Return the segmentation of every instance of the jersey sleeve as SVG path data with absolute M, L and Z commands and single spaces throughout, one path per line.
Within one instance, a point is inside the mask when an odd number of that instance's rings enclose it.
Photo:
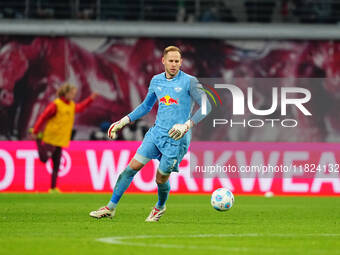
M 131 122 L 132 122 L 142 117 L 148 113 L 150 112 L 157 100 L 157 97 L 153 89 L 152 85 L 152 81 L 151 81 L 147 95 L 143 102 L 138 106 L 135 110 L 128 114 L 128 118 L 129 117 Z
M 191 98 L 193 101 L 199 105 L 199 108 L 190 119 L 196 124 L 198 123 L 202 120 L 210 113 L 211 109 L 211 105 L 202 86 L 196 78 L 192 78 L 190 81 L 190 90 L 189 88 Z M 206 107 L 206 114 L 202 114 L 202 109 L 203 107 L 202 102 L 202 98 L 205 97 Z
M 37 121 L 34 126 L 33 131 L 34 134 L 37 134 L 41 129 L 41 128 L 46 121 L 51 118 L 55 115 L 57 111 L 57 107 L 55 103 L 53 102 L 51 102 L 46 108 L 43 112 L 39 117 Z
M 93 102 L 93 98 L 90 96 L 88 97 L 82 101 L 76 104 L 75 107 L 75 112 L 78 113 L 83 111 Z

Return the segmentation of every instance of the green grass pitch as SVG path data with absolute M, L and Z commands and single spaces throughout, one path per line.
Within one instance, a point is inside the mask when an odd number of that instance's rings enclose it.
M 277 197 L 269 198 L 250 196 L 235 196 L 236 201 L 233 208 L 227 212 L 216 212 L 210 205 L 210 197 L 201 195 L 170 195 L 167 211 L 158 223 L 145 223 L 144 221 L 156 199 L 156 195 L 138 195 L 126 194 L 122 199 L 114 219 L 93 219 L 88 216 L 89 211 L 96 209 L 108 201 L 111 194 L 0 194 L 0 255 L 31 254 L 37 255 L 56 254 L 80 254 L 84 255 L 103 254 L 159 254 L 163 255 L 172 254 L 324 254 L 340 254 L 340 197 Z

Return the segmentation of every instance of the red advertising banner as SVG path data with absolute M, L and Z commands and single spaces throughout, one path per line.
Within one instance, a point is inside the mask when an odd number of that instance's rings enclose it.
M 186 155 L 180 165 L 180 172 L 170 176 L 171 193 L 209 193 L 222 186 L 228 187 L 236 194 L 263 194 L 268 191 L 278 195 L 340 195 L 340 175 L 339 171 L 340 145 L 333 143 L 232 143 L 226 142 L 216 143 L 211 142 L 207 143 L 192 143 L 192 149 Z M 140 142 L 97 142 L 73 141 L 68 149 L 64 149 L 59 173 L 58 186 L 62 192 L 111 192 L 120 172 L 124 170 L 140 144 Z M 47 192 L 50 186 L 51 162 L 41 163 L 34 142 L 0 142 L 0 192 Z M 149 163 L 137 174 L 127 192 L 155 192 L 157 188 L 154 178 L 159 163 L 155 160 Z M 261 172 L 253 172 L 252 166 L 260 166 Z M 304 169 L 303 175 L 296 169 Z M 222 170 L 228 170 L 228 166 L 230 170 L 227 174 Z M 285 167 L 290 167 L 288 171 L 285 171 Z M 201 174 L 196 174 L 198 169 Z M 237 173 L 231 171 L 233 168 Z M 194 160 L 196 165 L 192 165 Z

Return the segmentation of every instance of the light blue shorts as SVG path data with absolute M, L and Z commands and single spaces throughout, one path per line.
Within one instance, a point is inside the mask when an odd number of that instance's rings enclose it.
M 137 153 L 143 157 L 150 159 L 157 159 L 160 161 L 159 168 L 160 173 L 164 175 L 168 175 L 172 172 L 178 172 L 178 168 L 179 164 L 183 158 L 187 151 L 190 143 L 190 133 L 188 132 L 183 138 L 178 141 L 174 140 L 168 136 L 167 132 L 161 131 L 154 127 L 153 126 L 146 134 L 140 147 L 138 148 Z M 138 160 L 138 154 L 136 159 Z

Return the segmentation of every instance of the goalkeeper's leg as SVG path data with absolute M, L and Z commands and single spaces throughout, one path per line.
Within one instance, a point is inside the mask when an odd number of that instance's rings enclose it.
M 126 168 L 119 176 L 114 188 L 113 193 L 111 199 L 107 205 L 95 211 L 90 212 L 90 216 L 93 217 L 97 218 L 108 217 L 113 217 L 115 214 L 115 210 L 120 199 L 131 183 L 134 177 L 141 168 L 145 165 L 144 163 L 137 160 L 134 157 Z
M 145 221 L 148 222 L 155 222 L 159 221 L 160 217 L 165 213 L 166 209 L 165 203 L 167 201 L 170 190 L 170 184 L 168 179 L 169 179 L 170 174 L 167 174 L 163 173 L 159 168 L 156 175 L 156 181 L 158 188 L 158 201 L 157 203 L 148 216 Z
M 137 173 L 145 164 L 133 158 L 129 164 L 126 168 L 119 176 L 115 186 L 113 192 L 111 199 L 108 204 L 107 207 L 111 210 L 115 209 L 120 199 L 124 193 L 131 183 L 134 177 Z
M 115 209 L 120 199 L 131 183 L 134 177 L 141 168 L 153 158 L 157 158 L 160 154 L 160 152 L 157 147 L 153 142 L 152 138 L 148 132 L 145 136 L 142 145 L 138 149 L 136 154 L 127 167 L 120 175 L 116 183 L 111 199 L 107 205 L 99 209 L 100 210 L 90 212 L 90 216 L 97 218 L 108 217 L 112 217 L 115 213 Z
M 132 181 L 133 178 L 138 171 L 153 158 L 157 158 L 157 156 L 161 154 L 157 147 L 153 142 L 152 138 L 148 132 L 145 136 L 142 145 L 138 148 L 137 152 L 134 157 L 131 161 L 128 166 L 120 175 L 115 186 L 111 199 L 107 206 L 112 211 L 117 205 L 121 197 Z

